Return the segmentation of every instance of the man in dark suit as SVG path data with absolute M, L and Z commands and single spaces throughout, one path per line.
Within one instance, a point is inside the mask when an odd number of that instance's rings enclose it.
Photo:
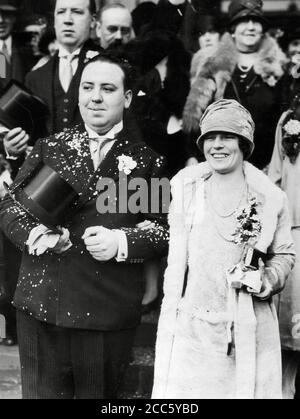
M 0 88 L 3 89 L 8 83 L 12 79 L 16 80 L 20 82 L 24 82 L 26 73 L 32 68 L 34 61 L 33 57 L 28 48 L 26 48 L 25 44 L 21 38 L 21 36 L 14 33 L 15 24 L 16 24 L 18 8 L 16 0 L 0 0 L 0 53 L 5 59 L 5 71 L 0 73 L 6 77 L 0 80 Z
M 90 61 L 83 70 L 79 93 L 79 105 L 84 124 L 38 141 L 32 153 L 20 171 L 13 187 L 13 193 L 42 162 L 52 168 L 78 192 L 79 200 L 68 212 L 64 226 L 64 234 L 56 239 L 47 250 L 44 245 L 50 234 L 45 232 L 42 245 L 35 239 L 43 227 L 33 218 L 27 215 L 8 195 L 0 205 L 0 224 L 5 233 L 24 253 L 14 304 L 17 308 L 18 330 L 22 371 L 23 394 L 25 398 L 115 398 L 129 357 L 136 327 L 139 322 L 144 288 L 143 279 L 143 262 L 154 257 L 159 257 L 167 251 L 168 235 L 166 216 L 167 208 L 153 211 L 156 202 L 153 190 L 150 186 L 154 179 L 161 179 L 164 167 L 163 159 L 144 144 L 123 123 L 125 110 L 129 108 L 132 96 L 133 77 L 131 67 L 127 62 L 107 54 L 101 54 Z M 107 180 L 116 186 L 114 195 L 101 188 L 101 184 Z M 135 199 L 142 181 L 149 187 L 141 199 Z M 123 190 L 122 185 L 124 180 L 129 183 L 134 182 L 136 187 Z M 149 228 L 136 228 L 137 223 L 151 221 Z M 113 204 L 107 212 L 105 196 Z M 130 205 L 135 203 L 140 206 L 138 211 Z
M 55 56 L 41 68 L 28 73 L 26 80 L 26 85 L 33 93 L 44 101 L 48 107 L 49 115 L 47 121 L 47 131 L 49 135 L 62 130 L 80 122 L 81 118 L 78 107 L 78 88 L 85 60 L 96 54 L 94 45 L 89 41 L 90 31 L 95 25 L 94 15 L 96 10 L 95 0 L 57 0 L 54 13 L 55 28 L 57 40 L 59 44 L 59 50 Z M 4 136 L 3 144 L 15 171 L 19 168 L 24 160 L 24 155 L 30 140 L 28 134 L 17 127 Z
M 26 78 L 26 83 L 30 90 L 46 102 L 49 108 L 50 114 L 48 122 L 48 130 L 49 134 L 60 131 L 71 126 L 80 121 L 80 117 L 78 109 L 78 88 L 82 70 L 84 65 L 84 61 L 92 54 L 91 49 L 96 50 L 95 46 L 89 41 L 90 31 L 95 25 L 94 15 L 96 10 L 94 0 L 57 0 L 54 13 L 54 23 L 59 49 L 58 53 L 47 63 L 42 67 L 28 74 Z

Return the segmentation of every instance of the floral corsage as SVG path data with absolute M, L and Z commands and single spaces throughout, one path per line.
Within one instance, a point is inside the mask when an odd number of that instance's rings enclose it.
M 258 261 L 265 255 L 254 247 L 260 236 L 262 229 L 262 225 L 258 213 L 258 203 L 256 197 L 251 197 L 248 205 L 240 210 L 237 214 L 237 226 L 233 238 L 234 243 L 243 246 L 243 254 L 240 263 L 227 270 L 227 279 L 231 288 L 240 289 L 245 286 L 253 292 L 258 293 L 261 291 L 262 282 L 259 270 Z
M 256 198 L 252 197 L 249 201 L 249 205 L 241 209 L 237 214 L 237 227 L 235 232 L 233 236 L 235 244 L 248 244 L 250 240 L 252 241 L 256 240 L 259 236 L 261 232 L 262 227 L 260 219 L 258 215 L 257 209 L 258 205 Z

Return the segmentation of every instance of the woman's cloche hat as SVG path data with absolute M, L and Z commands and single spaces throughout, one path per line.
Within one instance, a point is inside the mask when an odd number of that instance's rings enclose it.
M 60 232 L 56 227 L 63 224 L 66 214 L 71 207 L 78 199 L 78 195 L 71 185 L 66 181 L 51 167 L 41 162 L 30 174 L 23 182 L 12 189 L 6 185 L 6 190 L 19 207 L 40 223 L 43 224 L 55 232 Z
M 214 132 L 223 132 L 235 134 L 245 140 L 249 147 L 249 153 L 245 157 L 245 159 L 249 158 L 253 152 L 254 148 L 254 135 L 255 125 L 251 115 L 248 110 L 235 100 L 220 99 L 209 106 L 201 118 L 200 125 L 201 134 L 197 142 L 198 147 L 202 149 L 203 142 L 208 134 Z
M 228 11 L 231 25 L 236 23 L 239 21 L 250 18 L 254 19 L 259 21 L 265 25 L 269 23 L 268 22 L 264 15 L 263 10 L 263 0 L 232 0 L 229 6 L 229 10 Z

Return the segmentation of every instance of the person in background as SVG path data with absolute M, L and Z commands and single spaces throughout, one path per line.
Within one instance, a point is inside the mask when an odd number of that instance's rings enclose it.
M 198 25 L 197 38 L 198 50 L 193 56 L 191 67 L 191 83 L 193 83 L 198 76 L 201 68 L 204 62 L 215 52 L 219 45 L 220 39 L 222 32 L 221 27 L 219 21 L 217 17 L 212 15 L 204 15 L 199 18 Z
M 2 311 L 1 307 L 3 298 L 4 299 L 6 299 L 5 279 L 5 262 L 3 244 L 3 234 L 1 230 L 0 231 L 0 313 L 2 316 Z M 6 330 L 5 333 L 4 332 L 2 336 L 0 333 L 0 342 L 4 339 L 6 338 Z
M 0 0 L 0 52 L 5 58 L 6 65 L 5 72 L 5 77 L 0 79 L 0 92 L 9 82 L 12 79 L 16 80 L 22 83 L 24 81 L 26 73 L 31 69 L 34 63 L 34 59 L 29 48 L 27 48 L 21 34 L 15 32 L 18 15 L 18 4 L 16 0 Z
M 152 399 L 277 399 L 282 397 L 281 376 L 281 353 L 278 320 L 272 296 L 281 292 L 294 264 L 295 255 L 286 196 L 267 176 L 247 161 L 254 149 L 254 123 L 249 112 L 236 101 L 223 99 L 210 104 L 200 121 L 201 135 L 198 141 L 199 148 L 205 156 L 206 162 L 182 170 L 171 182 L 173 200 L 169 211 L 170 238 L 168 264 L 165 276 L 163 301 L 158 326 L 156 350 L 154 385 Z
M 132 24 L 135 35 L 138 36 L 143 33 L 148 27 L 151 23 L 155 15 L 156 11 L 156 3 L 152 1 L 147 1 L 139 0 L 136 7 L 132 12 Z
M 300 29 L 298 26 L 298 22 L 295 22 L 295 25 L 291 25 L 283 37 L 282 42 L 283 48 L 287 55 L 289 61 L 286 74 L 284 78 L 283 86 L 283 98 L 284 110 L 289 109 L 294 98 L 300 91 Z
M 19 82 L 23 83 L 27 72 L 31 69 L 34 63 L 34 58 L 29 48 L 27 47 L 21 34 L 15 32 L 18 15 L 18 2 L 14 0 L 0 0 L 0 53 L 5 59 L 5 70 L 0 81 L 0 94 L 9 83 L 13 79 Z M 6 293 L 6 299 L 2 303 L 2 312 L 6 318 L 6 333 L 7 337 L 1 343 L 10 346 L 17 344 L 16 326 L 15 311 L 11 305 L 11 301 L 18 274 L 18 268 L 21 256 L 17 249 L 11 244 L 9 240 L 4 239 L 3 244 L 5 258 L 6 280 L 9 287 Z M 1 126 L 0 141 L 0 153 L 3 154 L 8 161 L 11 156 L 6 145 L 6 132 L 8 131 Z
M 54 29 L 50 28 L 49 28 L 45 30 L 45 31 L 41 36 L 39 41 L 38 48 L 39 52 L 41 56 L 40 60 L 37 63 L 32 69 L 32 71 L 36 70 L 39 68 L 44 66 L 51 58 L 55 56 L 55 55 L 59 49 L 59 44 L 56 39 L 56 35 Z
M 269 169 L 269 178 L 287 194 L 292 222 L 292 234 L 295 244 L 297 257 L 295 266 L 287 282 L 285 289 L 278 299 L 278 310 L 282 349 L 283 369 L 283 395 L 285 399 L 293 399 L 296 391 L 295 386 L 296 375 L 299 368 L 300 358 L 300 335 L 299 331 L 300 295 L 300 261 L 299 257 L 300 251 L 300 192 L 299 187 L 300 165 L 300 97 L 296 95 L 288 111 L 284 112 L 278 124 L 276 134 L 275 145 L 273 154 Z
M 47 20 L 42 16 L 37 15 L 35 16 L 31 16 L 27 21 L 24 28 L 23 32 L 28 38 L 28 42 L 31 49 L 32 53 L 36 60 L 37 63 L 40 58 L 42 54 L 39 48 L 39 44 L 41 37 L 47 29 Z
M 6 291 L 5 274 L 5 268 L 4 245 L 4 237 L 2 232 L 0 229 L 0 314 L 5 316 L 6 312 L 5 307 L 7 303 Z M 6 184 L 11 184 L 9 165 L 2 155 L 0 155 L 0 200 L 5 196 L 6 192 L 3 183 L 4 182 L 8 183 Z M 4 336 L 0 336 L 1 340 L 7 338 Z M 3 301 L 4 303 L 4 312 L 3 309 Z
M 184 130 L 191 135 L 194 141 L 199 132 L 199 122 L 208 105 L 221 98 L 234 99 L 243 105 L 252 115 L 256 126 L 255 137 L 255 149 L 250 161 L 260 169 L 264 169 L 270 162 L 274 146 L 275 133 L 277 122 L 282 112 L 281 105 L 282 86 L 280 80 L 284 74 L 286 58 L 276 41 L 266 33 L 267 23 L 262 10 L 263 4 L 262 0 L 232 0 L 229 10 L 231 33 L 224 33 L 216 52 L 205 61 L 200 63 L 197 78 L 193 84 L 186 104 L 183 119 Z
M 47 123 L 48 133 L 51 134 L 62 130 L 77 123 L 81 120 L 78 107 L 78 87 L 85 60 L 97 52 L 95 46 L 89 41 L 90 31 L 95 24 L 95 19 L 94 17 L 96 9 L 94 0 L 56 0 L 54 15 L 54 25 L 59 49 L 49 62 L 42 67 L 29 73 L 26 78 L 26 84 L 29 89 L 43 100 L 48 105 L 49 111 L 49 117 Z
M 161 30 L 154 30 L 141 35 L 126 45 L 124 49 L 126 57 L 139 68 L 140 77 L 135 87 L 135 92 L 130 112 L 140 131 L 146 144 L 166 159 L 168 175 L 171 177 L 184 167 L 187 157 L 185 136 L 182 131 L 182 112 L 190 87 L 189 77 L 190 63 L 190 56 L 179 39 L 172 33 Z M 143 303 L 143 311 L 146 313 L 158 307 L 161 300 L 159 277 L 162 269 L 160 262 L 152 261 L 145 265 L 146 288 Z
M 157 4 L 156 13 L 151 24 L 151 30 L 161 30 L 175 34 L 179 34 L 183 22 L 186 9 L 188 3 L 187 0 L 159 0 Z
M 96 33 L 98 37 L 100 42 L 100 46 L 105 50 L 109 48 L 114 48 L 126 44 L 134 37 L 134 33 L 132 25 L 132 18 L 131 14 L 129 10 L 126 6 L 121 3 L 115 2 L 103 7 L 99 12 L 98 16 L 97 21 Z
M 89 35 L 91 27 L 95 26 L 94 15 L 96 9 L 94 0 L 56 0 L 54 15 L 55 29 L 59 49 L 56 53 L 44 66 L 27 74 L 26 79 L 26 85 L 33 93 L 44 101 L 48 107 L 48 117 L 46 123 L 47 133 L 52 134 L 81 121 L 78 105 L 78 88 L 83 67 L 86 60 L 97 54 L 95 46 L 89 43 Z M 24 160 L 24 156 L 28 145 L 29 135 L 17 127 L 5 135 L 3 142 L 8 156 L 15 160 L 14 165 L 21 166 Z

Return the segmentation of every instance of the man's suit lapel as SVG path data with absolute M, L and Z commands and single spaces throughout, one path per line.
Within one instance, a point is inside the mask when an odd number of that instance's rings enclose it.
M 58 62 L 58 53 L 56 53 L 54 57 L 52 57 L 48 63 L 44 65 L 41 70 L 43 71 L 42 76 L 38 78 L 39 82 L 39 92 L 41 92 L 40 96 L 44 98 L 49 107 L 50 115 L 52 115 L 52 118 L 50 122 L 51 126 L 48 128 L 51 133 L 53 132 L 54 124 L 54 114 L 55 116 L 54 107 L 54 87 L 55 69 Z M 50 81 L 51 85 L 50 88 L 46 81 Z
M 88 135 L 83 126 L 80 125 L 61 134 L 61 138 L 60 145 L 67 162 L 68 169 L 67 171 L 72 173 L 73 179 L 77 185 L 76 189 L 82 193 L 90 182 L 91 179 L 94 173 L 93 163 L 91 157 L 89 145 Z

